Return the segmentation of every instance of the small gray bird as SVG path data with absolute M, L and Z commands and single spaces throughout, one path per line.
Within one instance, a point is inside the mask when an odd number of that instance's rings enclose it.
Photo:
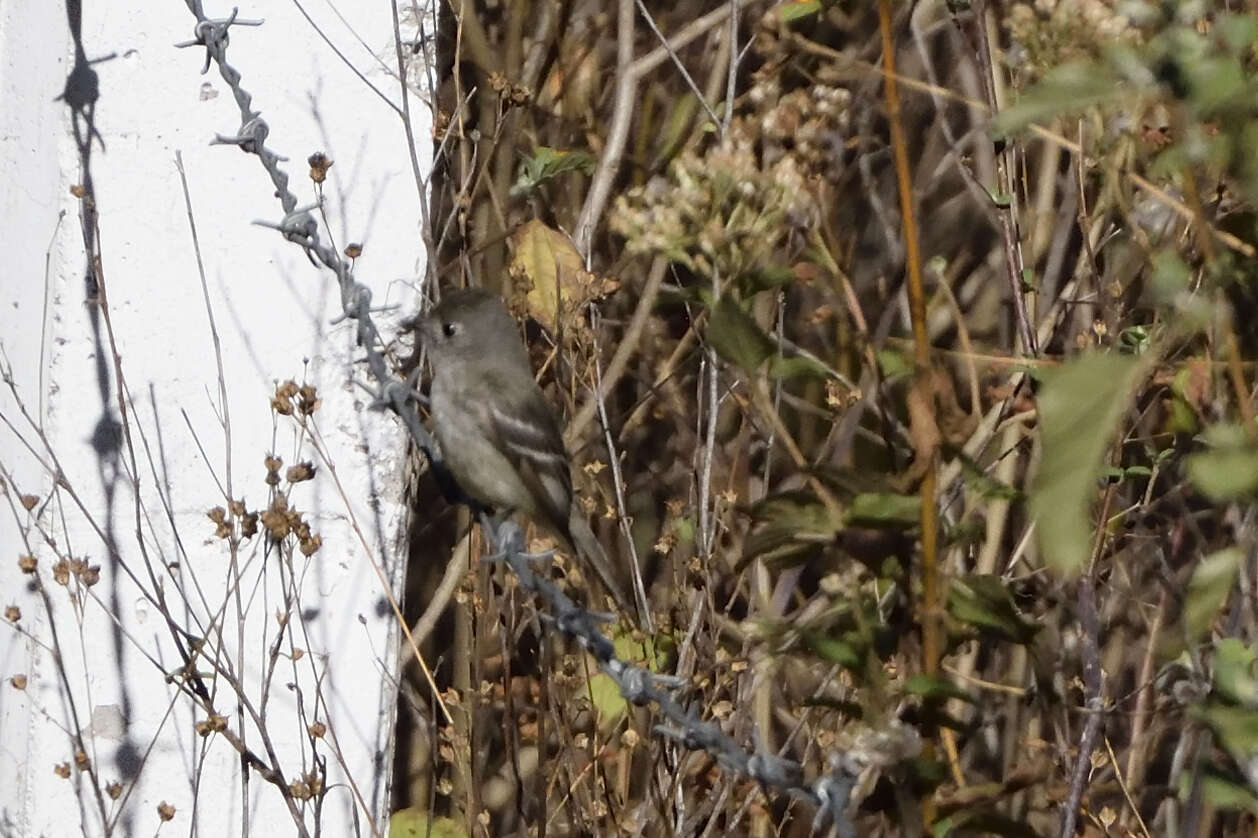
M 472 288 L 447 292 L 441 302 L 420 321 L 419 329 L 433 369 L 430 400 L 434 429 L 447 468 L 466 495 L 502 514 L 519 512 L 563 538 L 565 542 L 589 562 L 622 609 L 633 611 L 611 571 L 607 556 L 578 509 L 574 509 L 569 459 L 555 414 L 536 381 L 516 324 L 500 298 L 481 289 Z

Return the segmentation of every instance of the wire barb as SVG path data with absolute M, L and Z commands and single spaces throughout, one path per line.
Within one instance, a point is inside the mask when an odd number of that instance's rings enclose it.
M 600 630 L 610 616 L 589 611 L 570 598 L 552 581 L 534 570 L 535 557 L 526 553 L 522 529 L 512 521 L 495 522 L 485 515 L 479 517 L 496 560 L 508 565 L 522 587 L 544 603 L 543 622 L 575 641 L 617 685 L 622 697 L 636 706 L 654 705 L 667 723 L 652 728 L 658 736 L 713 755 L 722 768 L 751 778 L 761 785 L 810 801 L 816 808 L 813 829 L 830 822 L 839 838 L 855 838 L 855 829 L 845 814 L 860 762 L 832 756 L 829 773 L 806 783 L 804 768 L 799 762 L 759 751 L 749 753 L 714 723 L 702 721 L 673 696 L 688 683 L 685 679 L 656 673 L 617 657 L 614 642 Z M 216 143 L 232 144 L 257 155 L 273 183 L 286 215 L 280 223 L 253 222 L 277 230 L 335 273 L 341 289 L 344 318 L 356 321 L 358 345 L 363 346 L 371 375 L 380 385 L 376 404 L 395 413 L 427 458 L 446 496 L 465 501 L 457 487 L 445 485 L 450 479 L 432 438 L 420 418 L 410 387 L 393 373 L 379 347 L 383 344 L 370 314 L 371 291 L 353 278 L 352 269 L 333 248 L 320 243 L 317 222 L 310 213 L 320 205 L 298 207 L 297 197 L 288 189 L 288 176 L 277 164 L 283 159 L 263 146 L 269 129 L 251 107 L 251 95 L 241 86 L 241 74 L 226 62 L 227 31 L 232 24 L 257 25 L 262 22 L 237 20 L 236 9 L 226 21 L 205 18 L 199 0 L 187 0 L 189 8 L 198 19 L 195 40 L 178 46 L 205 46 L 208 63 L 215 62 L 241 109 L 242 127 L 236 137 L 216 137 Z
M 222 144 L 237 145 L 243 152 L 255 154 L 260 153 L 269 134 L 269 126 L 259 114 L 255 114 L 242 124 L 236 135 L 230 136 L 216 134 L 215 138 L 210 144 L 214 145 Z M 280 160 L 288 160 L 281 157 Z
M 319 204 L 296 208 L 287 214 L 278 224 L 256 219 L 253 224 L 277 230 L 289 241 L 296 243 L 309 250 L 318 247 L 318 223 L 310 211 L 319 207 Z M 357 286 L 354 290 L 354 296 L 367 298 L 363 309 L 347 307 L 349 317 L 358 318 L 353 312 L 363 310 L 370 301 L 370 290 L 363 286 Z
M 225 19 L 200 18 L 194 28 L 194 36 L 192 40 L 174 44 L 178 48 L 201 46 L 207 50 L 201 74 L 207 73 L 213 61 L 221 61 L 221 57 L 229 43 L 229 29 L 231 25 L 261 26 L 265 20 L 253 20 L 237 19 L 239 8 L 234 6 L 231 15 Z

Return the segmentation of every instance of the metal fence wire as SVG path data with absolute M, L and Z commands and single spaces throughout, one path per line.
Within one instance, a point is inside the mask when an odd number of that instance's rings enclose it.
M 543 600 L 542 623 L 576 641 L 618 685 L 622 697 L 638 706 L 653 705 L 666 722 L 654 725 L 654 734 L 690 749 L 707 751 L 723 769 L 747 776 L 766 789 L 804 800 L 815 807 L 814 832 L 829 826 L 829 833 L 844 838 L 855 838 L 856 830 L 844 811 L 864 760 L 853 752 L 832 754 L 824 761 L 829 770 L 809 782 L 802 763 L 770 753 L 746 750 L 712 722 L 705 722 L 675 698 L 685 681 L 656 673 L 617 658 L 612 640 L 598 629 L 607 618 L 583 608 L 549 580 L 534 571 L 520 528 L 510 521 L 497 525 L 482 516 L 482 524 L 497 552 L 492 558 L 509 566 L 523 588 Z M 422 421 L 408 384 L 393 372 L 380 349 L 381 335 L 370 314 L 371 290 L 354 279 L 350 267 L 330 245 L 321 243 L 313 206 L 299 206 L 297 196 L 288 189 L 289 176 L 280 166 L 285 159 L 265 146 L 270 127 L 252 106 L 252 95 L 241 86 L 242 74 L 226 60 L 231 26 L 260 26 L 262 21 L 239 19 L 237 8 L 225 19 L 208 19 L 199 0 L 185 0 L 196 21 L 193 39 L 176 46 L 204 48 L 203 75 L 214 64 L 231 90 L 241 113 L 241 125 L 233 135 L 217 135 L 214 143 L 235 145 L 256 157 L 272 181 L 285 216 L 277 223 L 267 223 L 336 275 L 345 319 L 355 321 L 357 342 L 364 352 L 368 371 L 376 383 L 375 408 L 389 410 L 399 418 L 434 469 L 440 470 L 440 455 Z

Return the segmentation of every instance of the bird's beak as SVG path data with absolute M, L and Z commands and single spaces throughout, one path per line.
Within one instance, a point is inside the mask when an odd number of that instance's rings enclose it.
M 413 322 L 419 336 L 421 343 L 431 346 L 434 341 L 436 325 L 434 319 L 429 315 L 418 315 Z

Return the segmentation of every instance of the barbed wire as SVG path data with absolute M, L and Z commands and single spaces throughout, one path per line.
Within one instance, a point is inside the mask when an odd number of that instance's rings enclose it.
M 686 682 L 682 678 L 655 673 L 617 657 L 613 642 L 599 628 L 610 618 L 585 609 L 532 567 L 535 558 L 525 552 L 523 531 L 511 520 L 496 525 L 482 513 L 480 522 L 496 552 L 490 559 L 508 565 L 524 589 L 544 600 L 549 610 L 540 612 L 544 623 L 575 640 L 618 686 L 622 697 L 636 706 L 654 705 L 670 725 L 656 724 L 652 731 L 691 750 L 702 750 L 713 756 L 722 768 L 748 777 L 767 789 L 774 789 L 815 805 L 814 832 L 829 822 L 838 838 L 856 838 L 855 828 L 844 812 L 862 765 L 849 752 L 828 757 L 827 772 L 808 782 L 802 763 L 766 752 L 749 752 L 713 723 L 701 720 L 673 696 Z M 393 373 L 381 349 L 381 335 L 371 316 L 371 290 L 354 279 L 350 267 L 331 246 L 320 243 L 318 223 L 311 211 L 320 206 L 299 206 L 297 196 L 288 189 L 289 175 L 279 166 L 285 159 L 265 146 L 270 127 L 252 105 L 252 95 L 241 86 L 242 74 L 225 60 L 232 25 L 260 26 L 263 22 L 239 19 L 237 7 L 225 20 L 206 17 L 201 0 L 184 0 L 196 20 L 193 39 L 175 46 L 205 48 L 204 75 L 214 63 L 233 94 L 241 113 L 241 125 L 234 135 L 216 135 L 214 143 L 235 145 L 258 158 L 270 178 L 285 214 L 279 222 L 254 222 L 273 228 L 336 274 L 344 317 L 355 321 L 357 343 L 364 351 L 369 372 L 379 386 L 374 406 L 396 414 L 445 487 L 450 480 L 431 437 L 421 419 L 408 383 Z

